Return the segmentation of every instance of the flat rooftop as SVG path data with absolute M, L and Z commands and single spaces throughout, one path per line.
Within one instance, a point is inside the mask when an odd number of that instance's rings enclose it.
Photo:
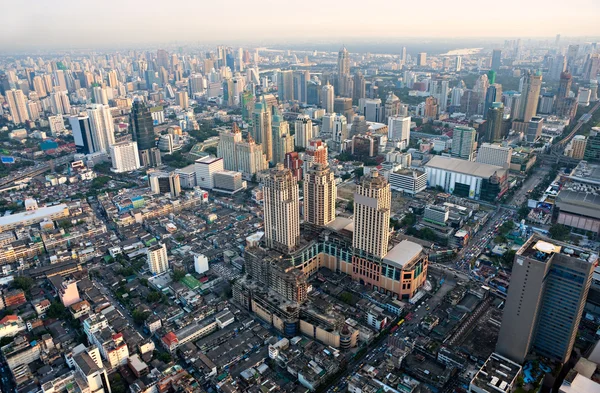
M 487 178 L 491 177 L 495 173 L 502 175 L 508 171 L 505 168 L 498 166 L 486 164 L 454 158 L 439 156 L 435 156 L 430 161 L 425 164 L 425 168 L 432 168 L 441 169 L 453 172 L 465 174 L 478 177 Z
M 331 223 L 327 224 L 327 227 L 336 231 L 339 231 L 344 229 L 353 232 L 354 227 L 353 220 L 349 218 L 343 217 L 336 217 Z
M 384 258 L 384 262 L 393 265 L 403 268 L 407 264 L 411 262 L 420 256 L 423 250 L 422 246 L 416 243 L 412 242 L 408 240 L 403 240 L 392 248 L 387 254 Z
M 511 391 L 512 385 L 521 371 L 521 366 L 518 364 L 496 353 L 492 353 L 485 363 L 477 373 L 471 382 L 471 384 L 491 392 L 503 392 L 507 393 Z
M 18 213 L 0 217 L 0 226 L 6 226 L 18 224 L 19 222 L 27 220 L 27 221 L 34 220 L 41 220 L 45 218 L 61 212 L 68 207 L 65 203 L 57 205 L 46 207 L 41 207 L 35 210 Z

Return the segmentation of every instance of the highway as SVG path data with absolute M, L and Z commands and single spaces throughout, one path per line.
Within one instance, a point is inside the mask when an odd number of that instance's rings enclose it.
M 7 177 L 0 179 L 0 187 L 3 187 L 12 183 L 16 181 L 24 179 L 30 177 L 34 177 L 39 175 L 49 170 L 54 166 L 59 166 L 67 163 L 73 161 L 74 157 L 73 153 L 68 155 L 61 157 L 33 167 L 29 169 Z
M 569 141 L 573 138 L 582 126 L 590 120 L 592 115 L 600 106 L 600 101 L 598 101 L 590 110 L 588 113 L 582 115 L 578 121 L 578 122 L 571 132 L 564 138 L 560 141 L 551 147 L 552 153 L 561 152 Z

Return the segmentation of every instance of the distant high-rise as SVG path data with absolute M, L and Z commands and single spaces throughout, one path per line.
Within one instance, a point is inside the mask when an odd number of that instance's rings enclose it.
M 344 47 L 339 51 L 338 56 L 337 70 L 338 74 L 338 91 L 339 95 L 346 97 L 352 96 L 353 91 L 349 89 L 350 76 L 350 65 L 349 54 L 346 48 Z
M 567 55 L 567 71 L 572 72 L 576 71 L 575 70 L 575 64 L 577 60 L 579 49 L 579 45 L 572 44 L 568 46 Z
M 388 119 L 388 139 L 395 141 L 405 141 L 407 147 L 409 142 L 410 136 L 411 116 L 395 116 Z
M 189 100 L 187 91 L 178 91 L 176 95 L 176 99 L 177 105 L 178 105 L 183 109 L 185 110 L 189 108 Z
M 308 115 L 299 115 L 295 122 L 295 136 L 294 134 L 295 142 L 295 146 L 305 148 L 308 146 L 309 140 L 313 138 L 313 125 L 311 120 Z
M 17 90 L 13 89 L 6 91 L 6 97 L 8 102 L 10 114 L 11 114 L 14 124 L 21 124 L 30 119 L 27 111 L 25 95 L 24 95 L 22 90 Z
M 353 90 L 352 99 L 357 103 L 359 99 L 367 97 L 366 96 L 366 82 L 363 74 L 359 72 L 358 72 L 354 74 L 353 81 Z
M 319 163 L 323 165 L 328 165 L 328 151 L 327 144 L 320 139 L 316 138 L 310 140 L 304 154 L 304 162 L 305 170 L 308 170 L 308 167 L 313 163 Z
M 424 52 L 420 52 L 417 56 L 417 66 L 421 66 L 422 67 L 426 65 L 427 59 L 427 54 Z
M 337 192 L 334 175 L 329 166 L 317 162 L 313 162 L 304 175 L 304 221 L 319 226 L 324 226 L 335 220 L 335 205 L 337 196 Z
M 453 132 L 452 143 L 452 148 L 451 153 L 452 157 L 455 157 L 467 160 L 472 161 L 475 147 L 476 131 L 473 127 L 459 126 L 454 128 Z
M 523 80 L 522 96 L 521 100 L 523 119 L 524 122 L 529 122 L 533 116 L 537 115 L 537 110 L 542 81 L 542 74 L 538 71 L 534 74 L 528 71 Z
M 332 141 L 334 142 L 336 150 L 341 152 L 342 142 L 348 139 L 348 135 L 347 120 L 345 116 L 335 114 L 332 119 L 331 131 Z
M 325 109 L 326 113 L 333 113 L 334 107 L 334 90 L 333 86 L 328 83 L 322 87 L 321 94 L 321 107 Z
M 504 105 L 500 102 L 493 102 L 487 112 L 487 116 L 485 140 L 489 142 L 498 142 L 503 139 L 502 130 L 503 119 L 504 111 Z
M 307 103 L 307 84 L 310 79 L 310 74 L 308 70 L 299 70 L 293 72 L 293 99 L 300 102 Z
M 359 100 L 358 110 L 360 114 L 364 116 L 367 121 L 376 122 L 381 122 L 383 119 L 382 101 L 379 98 L 375 99 L 364 98 Z
M 336 97 L 334 101 L 334 106 L 333 113 L 338 113 L 344 115 L 348 119 L 352 119 L 354 112 L 352 104 L 352 99 L 348 97 Z
M 501 49 L 495 49 L 492 51 L 491 70 L 498 71 L 501 65 L 501 56 L 502 52 Z M 492 83 L 494 82 L 489 82 Z
M 273 151 L 271 162 L 274 164 L 284 162 L 286 154 L 294 150 L 294 138 L 290 133 L 289 123 L 283 119 L 283 115 L 282 117 L 278 110 L 272 117 Z
M 236 157 L 236 145 L 242 141 L 242 135 L 240 130 L 236 123 L 234 123 L 231 131 L 227 130 L 221 131 L 219 134 L 219 141 L 217 147 L 217 157 L 223 158 L 223 163 L 224 169 L 231 171 L 237 171 L 238 167 Z
M 278 250 L 285 253 L 289 253 L 298 247 L 300 239 L 299 196 L 298 185 L 296 179 L 292 176 L 292 172 L 281 164 L 277 164 L 276 168 L 272 169 L 264 181 L 263 194 L 264 192 L 264 220 L 265 242 L 267 247 Z
M 79 116 L 68 117 L 74 139 L 76 148 L 78 153 L 87 154 L 93 153 L 98 151 L 98 142 L 94 138 L 94 134 L 91 128 L 89 116 L 85 115 L 79 115 Z
M 33 81 L 33 88 L 38 95 L 39 98 L 43 98 L 47 96 L 47 91 L 44 84 L 43 80 L 41 76 L 34 76 Z
M 149 271 L 153 274 L 156 275 L 163 273 L 167 271 L 169 267 L 166 246 L 165 244 L 159 244 L 152 246 L 147 249 L 147 259 Z
M 456 56 L 455 61 L 455 72 L 460 72 L 462 69 L 462 60 L 461 56 Z
M 370 175 L 365 176 L 357 186 L 354 195 L 354 218 L 353 247 L 358 255 L 364 254 L 378 258 L 382 258 L 387 254 L 389 238 L 389 227 L 391 204 L 391 192 L 389 184 L 383 176 L 380 176 L 377 170 L 372 170 Z
M 290 101 L 294 99 L 294 95 L 293 70 L 287 70 L 285 71 L 280 71 L 277 76 L 278 90 L 278 96 L 281 101 Z
M 130 119 L 133 133 L 133 140 L 137 142 L 139 151 L 147 150 L 155 147 L 155 136 L 152 116 L 149 108 L 141 99 L 136 99 L 133 103 Z
M 92 132 L 97 145 L 94 151 L 100 151 L 109 152 L 109 146 L 115 143 L 114 130 L 114 124 L 110 109 L 107 105 L 93 104 L 87 108 L 87 112 Z
M 95 103 L 103 105 L 108 105 L 108 100 L 107 89 L 104 87 L 98 86 L 94 86 L 92 90 L 92 95 Z
M 574 344 L 595 267 L 597 263 L 597 254 L 570 244 L 560 242 L 534 234 L 517 252 L 514 259 L 509 288 L 496 349 L 498 353 L 518 363 L 523 363 L 529 352 L 533 349 L 537 355 L 548 357 L 561 363 L 568 361 Z
M 256 102 L 252 116 L 252 123 L 251 134 L 255 141 L 261 145 L 264 153 L 268 161 L 272 161 L 272 123 L 271 112 L 266 103 L 260 102 Z
M 249 133 L 247 140 L 237 143 L 235 152 L 236 156 L 237 167 L 236 171 L 242 172 L 245 177 L 250 179 L 258 173 L 268 168 L 268 162 L 260 144 L 257 144 Z
M 134 171 L 140 168 L 140 158 L 136 142 L 120 142 L 122 143 L 117 143 L 109 147 L 112 164 L 112 171 L 118 173 Z
M 582 75 L 584 80 L 596 80 L 598 76 L 598 73 L 600 69 L 600 56 L 597 52 L 592 54 L 589 54 L 584 64 Z
M 390 90 L 386 98 L 384 109 L 384 114 L 380 122 L 384 123 L 384 124 L 388 123 L 388 119 L 391 117 L 398 116 L 400 113 L 402 103 L 398 97 Z

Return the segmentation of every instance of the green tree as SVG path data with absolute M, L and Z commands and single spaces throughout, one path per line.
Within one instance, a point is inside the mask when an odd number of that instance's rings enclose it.
M 530 210 L 527 204 L 523 204 L 518 210 L 517 212 L 519 219 L 525 219 L 528 215 Z
M 502 256 L 502 260 L 503 264 L 507 266 L 511 266 L 514 260 L 515 254 L 516 256 L 516 251 L 514 250 L 509 250 Z
M 146 311 L 142 311 L 137 309 L 133 311 L 132 316 L 134 320 L 135 323 L 140 324 L 141 324 L 147 320 L 150 315 L 150 312 Z
M 151 291 L 147 296 L 147 300 L 149 303 L 153 303 L 158 302 L 161 298 L 161 296 L 160 292 L 156 291 Z
M 154 351 L 154 356 L 159 360 L 165 363 L 168 363 L 172 361 L 172 358 L 170 354 L 164 351 Z
M 409 227 L 413 226 L 416 222 L 416 215 L 413 213 L 409 213 L 405 215 L 401 221 L 401 226 L 405 227 Z
M 174 281 L 180 282 L 186 275 L 186 273 L 184 271 L 180 270 L 174 270 L 172 274 L 172 277 Z
M 31 289 L 34 284 L 34 280 L 32 278 L 23 276 L 19 276 L 13 279 L 13 286 L 16 288 L 21 289 L 26 292 L 27 292 Z
M 555 224 L 550 227 L 549 232 L 550 235 L 552 239 L 558 240 L 560 241 L 564 241 L 568 239 L 571 232 L 569 228 L 569 227 L 566 226 L 561 224 Z
M 66 317 L 67 311 L 65 307 L 61 302 L 56 301 L 51 304 L 46 313 L 46 316 L 49 318 L 63 319 Z
M 356 178 L 361 178 L 364 174 L 364 168 L 362 167 L 358 167 L 354 169 L 354 174 Z

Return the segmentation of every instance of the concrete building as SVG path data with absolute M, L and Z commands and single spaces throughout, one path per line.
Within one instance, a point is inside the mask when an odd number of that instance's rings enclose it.
M 537 114 L 537 110 L 541 88 L 542 82 L 542 75 L 540 71 L 538 71 L 534 74 L 528 71 L 522 80 L 523 86 L 521 91 L 522 95 L 521 101 L 523 118 L 523 122 L 528 122 Z
M 114 123 L 109 106 L 107 105 L 93 104 L 87 108 L 87 114 L 89 118 L 89 122 L 95 143 L 95 152 L 101 151 L 108 152 L 111 145 L 115 144 L 114 131 Z
M 237 144 L 242 143 L 242 133 L 235 122 L 231 131 L 227 130 L 220 131 L 219 136 L 219 141 L 217 147 L 217 157 L 223 158 L 223 167 L 227 170 L 238 170 L 238 167 L 236 153 Z
M 273 143 L 271 164 L 283 163 L 285 159 L 285 155 L 290 152 L 294 151 L 294 136 L 292 136 L 290 132 L 289 123 L 285 121 L 278 111 L 272 116 L 273 121 L 272 124 L 272 143 Z
M 295 136 L 294 134 L 295 142 L 294 140 L 295 146 L 307 148 L 310 139 L 314 138 L 313 131 L 313 125 L 311 120 L 308 115 L 299 115 L 295 122 Z
M 388 181 L 392 190 L 400 191 L 409 195 L 414 195 L 426 189 L 427 185 L 427 173 L 423 171 L 406 169 L 400 169 L 389 173 Z
M 185 91 L 178 91 L 176 95 L 176 102 L 181 108 L 185 110 L 189 108 L 189 100 L 188 93 Z
M 137 143 L 135 142 L 122 142 L 109 146 L 112 165 L 111 171 L 118 173 L 134 171 L 141 167 L 139 157 Z
M 214 186 L 214 173 L 220 172 L 224 170 L 222 158 L 217 158 L 208 156 L 203 158 L 197 159 L 195 162 L 196 180 L 196 184 L 203 189 L 212 189 Z
M 14 124 L 21 124 L 30 119 L 27 109 L 26 104 L 26 98 L 22 90 L 11 89 L 5 92 L 10 114 L 11 114 L 12 120 Z
M 246 189 L 246 182 L 242 179 L 242 175 L 240 172 L 223 170 L 214 174 L 214 190 L 217 191 L 232 194 L 236 193 L 242 190 Z
M 575 135 L 569 144 L 565 149 L 565 155 L 580 160 L 584 158 L 587 142 L 587 138 L 583 135 Z
M 426 205 L 424 212 L 424 220 L 441 226 L 445 226 L 448 220 L 450 212 L 448 206 L 432 205 Z
M 452 143 L 452 148 L 451 153 L 452 157 L 455 157 L 470 161 L 473 160 L 476 143 L 476 130 L 471 127 L 459 126 L 454 128 L 453 132 Z
M 149 247 L 147 251 L 147 260 L 149 271 L 155 275 L 157 275 L 165 272 L 169 269 L 169 265 L 166 246 L 165 244 L 156 244 L 156 245 Z
M 313 162 L 304 174 L 304 221 L 319 226 L 324 226 L 335 220 L 335 208 L 337 196 L 337 189 L 334 175 L 328 165 L 317 162 Z
M 411 116 L 393 116 L 388 118 L 388 139 L 393 141 L 397 141 L 404 142 L 406 148 L 407 146 L 408 148 L 410 137 Z
M 384 115 L 383 110 L 382 103 L 381 99 L 360 98 L 358 106 L 360 115 L 365 116 L 366 121 L 377 122 L 382 122 Z
M 270 106 L 266 103 L 260 102 L 256 102 L 252 117 L 252 125 L 251 132 L 249 133 L 256 142 L 261 145 L 264 154 L 265 154 L 267 161 L 272 161 L 272 123 Z
M 335 99 L 334 88 L 328 83 L 322 87 L 321 92 L 321 108 L 325 109 L 326 113 L 333 113 L 334 109 L 334 97 Z
M 544 119 L 540 117 L 534 116 L 530 118 L 528 124 L 527 122 L 527 127 L 525 135 L 527 142 L 533 143 L 537 141 L 541 136 L 543 127 Z
M 530 351 L 563 363 L 568 361 L 574 344 L 594 269 L 597 264 L 597 254 L 570 244 L 560 242 L 535 234 L 516 252 L 502 322 L 496 349 L 497 353 L 521 364 Z
M 268 176 L 264 179 L 264 221 L 265 241 L 267 246 L 285 253 L 291 252 L 299 246 L 300 236 L 299 201 L 299 192 L 297 182 L 294 178 L 291 171 L 279 163 L 275 168 L 270 171 Z
M 250 179 L 255 175 L 260 172 L 268 169 L 268 162 L 266 157 L 260 144 L 255 143 L 255 141 L 249 133 L 247 140 L 241 142 L 236 145 L 236 153 L 237 171 L 242 172 L 244 177 Z
M 499 145 L 487 143 L 483 143 L 479 148 L 477 153 L 476 162 L 490 165 L 499 166 L 505 168 L 509 168 L 513 151 L 512 147 L 506 147 Z
M 497 353 L 492 353 L 481 368 L 477 372 L 471 381 L 469 387 L 469 393 L 508 393 L 513 392 L 517 384 L 517 380 L 523 370 L 520 365 Z
M 369 176 L 365 176 L 357 187 L 354 196 L 354 220 L 353 243 L 354 248 L 372 256 L 382 258 L 386 255 L 388 247 L 389 237 L 389 226 L 391 202 L 391 192 L 389 183 L 375 169 Z
M 156 194 L 163 194 L 168 193 L 174 198 L 178 197 L 181 193 L 181 189 L 180 176 L 176 172 L 170 173 L 161 171 L 157 171 L 149 174 L 149 182 L 152 192 Z

